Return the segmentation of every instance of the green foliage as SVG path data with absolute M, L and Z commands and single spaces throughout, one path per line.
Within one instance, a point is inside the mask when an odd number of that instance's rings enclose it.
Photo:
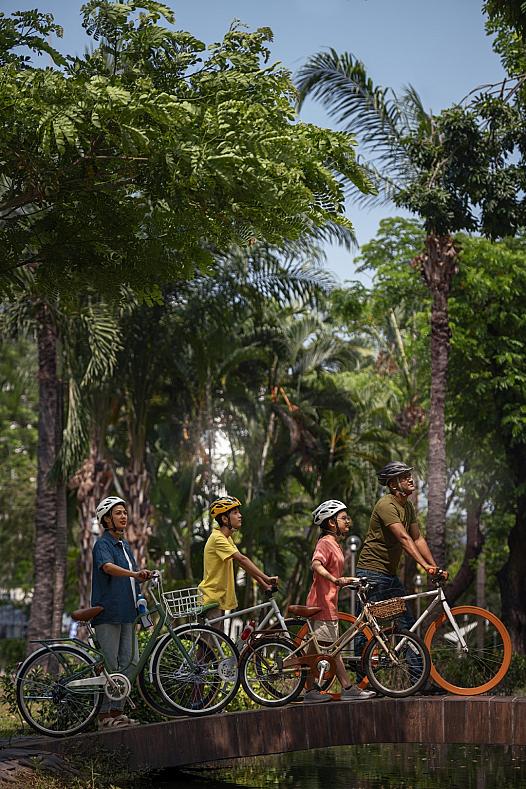
M 2 688 L 2 697 L 4 702 L 7 706 L 9 711 L 14 714 L 17 713 L 16 692 L 14 677 L 16 669 L 16 664 L 12 663 L 4 673 L 0 677 L 0 684 Z
M 526 656 L 519 654 L 513 654 L 509 670 L 503 680 L 499 685 L 496 692 L 500 695 L 513 696 L 522 696 L 526 695 Z
M 523 0 L 486 0 L 482 8 L 487 15 L 486 29 L 489 34 L 494 36 L 493 48 L 501 57 L 505 68 L 510 76 L 517 76 L 524 72 L 526 61 L 525 41 L 526 37 L 526 7 Z
M 25 340 L 11 341 L 4 338 L 0 343 L 0 537 L 5 564 L 2 583 L 8 588 L 21 587 L 27 590 L 32 586 L 32 569 L 33 523 L 35 502 L 37 425 L 37 394 L 34 376 L 35 352 L 32 342 Z
M 483 95 L 470 107 L 455 106 L 436 116 L 425 110 L 417 92 L 410 86 L 399 96 L 391 89 L 376 85 L 361 62 L 351 54 L 331 51 L 312 56 L 299 72 L 298 83 L 301 102 L 309 95 L 319 100 L 339 124 L 356 135 L 370 159 L 365 168 L 376 189 L 376 195 L 359 194 L 351 183 L 348 191 L 358 203 L 369 204 L 391 202 L 420 216 L 426 232 L 443 236 L 463 230 L 478 230 L 493 238 L 515 233 L 524 224 L 523 203 L 520 193 L 523 185 L 522 169 L 517 167 L 513 154 L 515 144 L 522 135 L 522 120 L 514 115 L 501 96 Z
M 0 667 L 9 674 L 9 668 L 16 665 L 24 659 L 26 652 L 26 644 L 24 639 L 10 638 L 2 638 L 0 641 Z
M 41 13 L 37 9 L 30 11 L 16 12 L 7 18 L 4 13 L 0 11 L 0 68 L 10 64 L 23 68 L 30 68 L 31 56 L 25 53 L 24 48 L 37 55 L 48 53 L 56 65 L 65 65 L 66 60 L 57 50 L 51 47 L 47 38 L 54 34 L 62 38 L 63 30 L 59 25 L 55 24 L 51 14 Z M 22 52 L 12 51 L 22 48 Z
M 0 270 L 4 292 L 8 292 L 18 266 L 34 266 L 38 289 L 48 294 L 60 291 L 72 298 L 87 287 L 118 299 L 123 282 L 131 286 L 146 300 L 157 300 L 161 285 L 212 264 L 212 249 L 226 250 L 230 245 L 258 237 L 276 245 L 325 225 L 353 229 L 345 216 L 341 175 L 366 191 L 371 187 L 356 160 L 350 136 L 294 121 L 294 89 L 287 72 L 277 65 L 266 65 L 271 32 L 266 28 L 250 33 L 232 27 L 221 42 L 208 48 L 189 34 L 161 26 L 161 17 L 172 20 L 172 12 L 162 4 L 150 1 L 121 3 L 101 1 L 83 6 L 83 25 L 97 46 L 83 58 L 68 58 L 66 67 L 43 70 L 15 60 L 2 67 L 0 90 L 2 180 L 0 186 L 0 218 L 4 253 Z M 2 38 L 6 58 L 18 40 L 11 37 Z
M 455 286 L 451 305 L 452 345 L 451 367 L 452 395 L 452 411 L 465 423 L 476 423 L 478 431 L 500 435 L 509 445 L 526 443 L 526 339 L 526 326 L 523 307 L 526 290 L 526 273 L 524 264 L 526 247 L 523 240 L 507 241 L 496 244 L 478 238 L 462 238 L 462 269 Z M 478 404 L 476 412 L 470 406 L 475 400 Z

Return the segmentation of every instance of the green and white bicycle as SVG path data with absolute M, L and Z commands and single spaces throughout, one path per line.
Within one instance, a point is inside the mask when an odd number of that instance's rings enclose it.
M 127 674 L 111 672 L 106 665 L 90 621 L 103 610 L 100 606 L 75 612 L 72 618 L 88 626 L 89 639 L 87 643 L 76 638 L 39 640 L 40 647 L 21 663 L 16 673 L 16 697 L 19 710 L 25 721 L 40 734 L 56 737 L 78 734 L 89 727 L 99 713 L 104 696 L 113 701 L 128 700 L 134 680 L 147 704 L 161 714 L 198 716 L 220 712 L 236 694 L 239 683 L 238 663 L 239 654 L 235 645 L 227 635 L 205 624 L 184 624 L 174 628 L 173 618 L 199 614 L 203 609 L 201 594 L 196 588 L 163 592 L 161 574 L 154 573 L 150 592 L 155 603 L 149 614 L 157 614 L 157 621 L 136 663 L 126 668 Z

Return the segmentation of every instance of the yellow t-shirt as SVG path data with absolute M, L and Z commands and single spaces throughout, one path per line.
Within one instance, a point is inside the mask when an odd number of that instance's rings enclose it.
M 224 610 L 237 608 L 237 600 L 235 592 L 233 562 L 230 558 L 239 551 L 232 538 L 224 535 L 216 526 L 206 542 L 204 552 L 204 577 L 198 588 L 203 592 L 205 604 L 217 602 L 219 607 Z

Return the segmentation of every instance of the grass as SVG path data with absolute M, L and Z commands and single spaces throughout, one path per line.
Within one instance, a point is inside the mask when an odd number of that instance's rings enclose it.
M 0 699 L 0 739 L 8 739 L 13 737 L 28 736 L 35 736 L 35 732 L 33 732 L 27 724 L 23 723 L 19 715 L 12 710 L 10 704 L 3 699 Z
M 32 789 L 79 789 L 144 789 L 151 786 L 151 774 L 144 772 L 130 772 L 127 766 L 127 756 L 126 752 L 112 753 L 99 749 L 89 757 L 82 756 L 65 758 L 65 763 L 79 771 L 79 777 L 66 773 L 62 776 L 48 772 L 39 762 L 38 755 L 35 756 L 34 767 L 30 774 L 26 772 L 22 773 L 24 784 L 30 785 Z M 0 740 L 26 736 L 33 737 L 37 734 L 22 721 L 18 713 L 14 711 L 11 700 L 3 698 L 0 702 Z

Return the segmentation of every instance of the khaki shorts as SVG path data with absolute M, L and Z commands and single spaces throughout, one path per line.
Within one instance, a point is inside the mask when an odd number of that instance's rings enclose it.
M 214 608 L 209 609 L 205 612 L 205 616 L 207 620 L 212 620 L 217 618 L 223 616 L 225 612 L 218 607 Z M 217 630 L 223 631 L 224 627 L 224 620 L 212 625 L 209 621 L 209 624 Z
M 312 620 L 312 626 L 317 639 L 320 643 L 323 642 L 332 643 L 337 640 L 339 632 L 339 624 L 338 620 Z

